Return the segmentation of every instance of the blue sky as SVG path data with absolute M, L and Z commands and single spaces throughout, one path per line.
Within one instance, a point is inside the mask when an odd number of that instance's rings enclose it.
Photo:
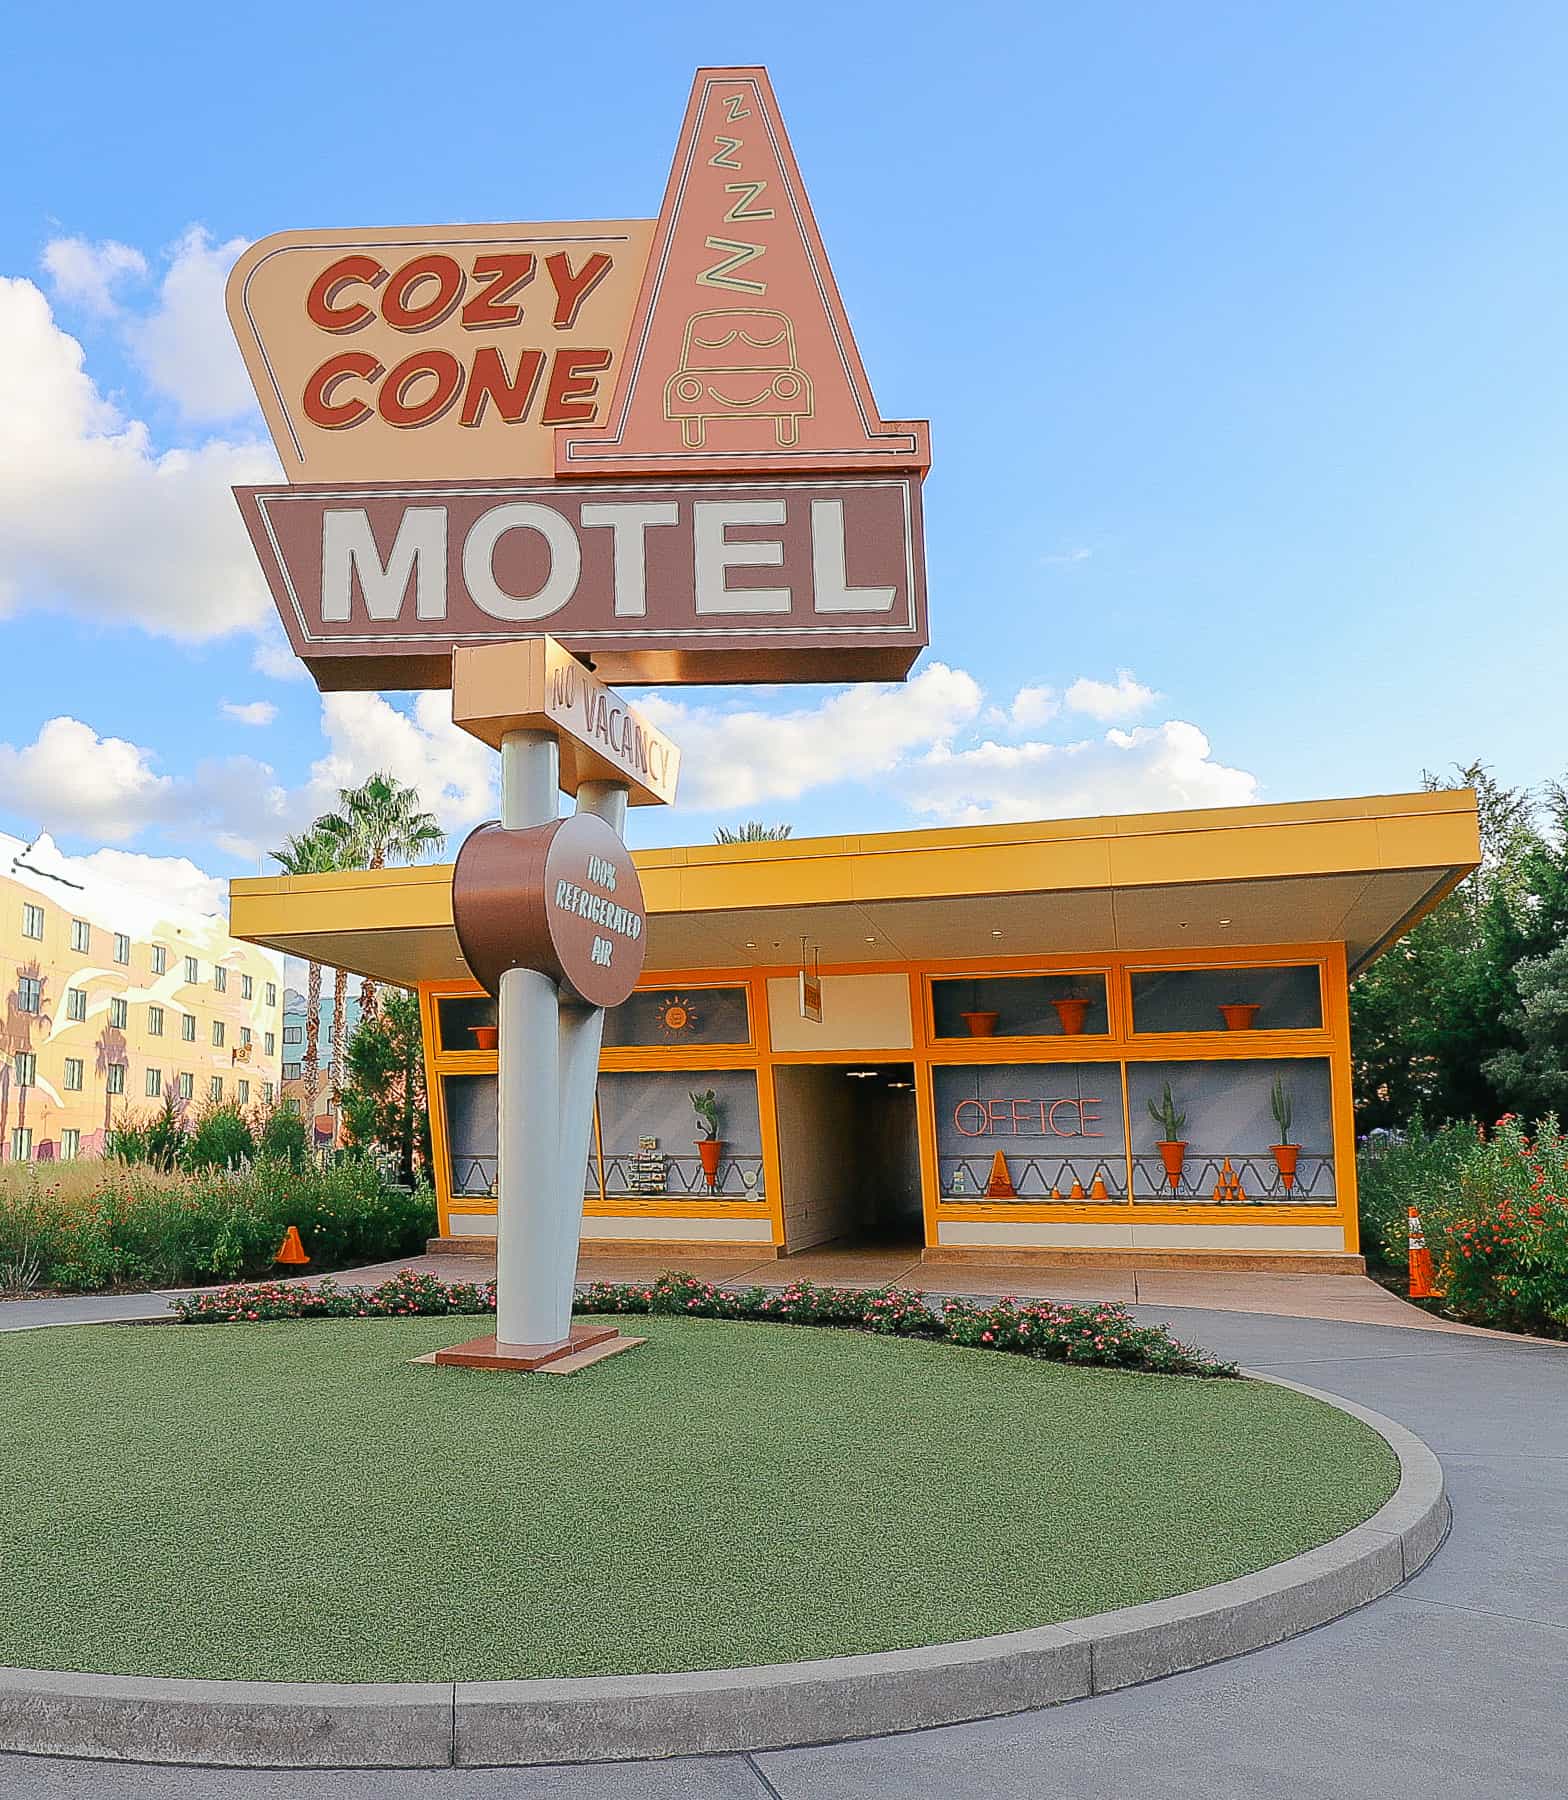
M 7 22 L 7 176 L 0 203 L 0 825 L 240 873 L 333 787 L 383 761 L 422 781 L 455 834 L 489 810 L 487 753 L 452 738 L 441 697 L 323 703 L 278 653 L 225 491 L 230 480 L 268 478 L 268 453 L 217 308 L 226 245 L 294 226 L 652 216 L 697 64 L 768 64 L 884 416 L 929 416 L 936 462 L 926 488 L 932 646 L 905 690 L 671 693 L 673 729 L 708 771 L 673 816 L 639 815 L 633 841 L 682 841 L 744 816 L 792 819 L 798 832 L 1393 790 L 1478 755 L 1515 783 L 1561 774 L 1568 393 L 1562 350 L 1568 13 L 1553 4 L 918 6 L 797 4 L 760 23 L 756 8 L 614 3 L 585 11 L 536 9 L 466 27 L 451 13 L 408 5 L 24 10 Z

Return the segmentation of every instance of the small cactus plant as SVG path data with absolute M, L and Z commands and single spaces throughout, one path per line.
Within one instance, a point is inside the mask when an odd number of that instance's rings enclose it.
M 1282 1145 L 1288 1145 L 1294 1142 L 1290 1135 L 1293 1118 L 1293 1101 L 1291 1091 L 1284 1083 L 1282 1078 L 1276 1076 L 1271 1091 L 1271 1111 L 1280 1133 L 1278 1142 Z
M 711 1088 L 704 1093 L 690 1091 L 690 1098 L 702 1138 L 709 1141 L 717 1139 L 719 1131 L 719 1105 L 715 1090 Z
M 1151 1099 L 1147 1102 L 1149 1113 L 1159 1126 L 1165 1142 L 1179 1142 L 1186 1123 L 1186 1113 L 1177 1110 L 1170 1082 L 1166 1080 L 1163 1085 L 1161 1101 L 1158 1105 Z

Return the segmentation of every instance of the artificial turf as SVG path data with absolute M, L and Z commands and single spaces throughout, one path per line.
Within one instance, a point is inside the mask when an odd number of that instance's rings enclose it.
M 620 1321 L 649 1342 L 574 1377 L 526 1376 L 412 1366 L 409 1358 L 463 1337 L 461 1319 L 53 1329 L 0 1336 L 0 1665 L 169 1676 L 355 1681 L 556 1676 L 733 1666 L 960 1639 L 1058 1621 L 1227 1579 L 1310 1548 L 1365 1519 L 1395 1488 L 1398 1464 L 1382 1439 L 1335 1408 L 1269 1385 L 1080 1369 L 943 1345 L 816 1329 L 661 1318 Z

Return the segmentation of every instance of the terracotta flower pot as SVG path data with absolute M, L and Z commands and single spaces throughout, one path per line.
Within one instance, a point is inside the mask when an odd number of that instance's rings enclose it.
M 1066 996 L 1050 1001 L 1060 1020 L 1063 1035 L 1079 1035 L 1083 1033 L 1087 1013 L 1091 1003 L 1089 999 L 1079 996 Z
M 1227 1029 L 1233 1031 L 1253 1030 L 1256 1016 L 1260 1009 L 1260 1005 L 1253 1003 L 1229 1003 L 1220 1005 L 1218 1009 L 1224 1020 Z
M 999 1015 L 996 1011 L 971 1011 L 960 1014 L 971 1035 L 975 1037 L 994 1037 Z
M 1182 1174 L 1187 1143 L 1183 1141 L 1160 1140 L 1156 1146 L 1160 1154 L 1170 1186 L 1174 1190 L 1178 1187 Z
M 1271 1151 L 1278 1166 L 1284 1190 L 1289 1193 L 1294 1185 L 1300 1146 L 1295 1144 L 1278 1144 L 1271 1147 Z
M 468 1027 L 475 1040 L 475 1047 L 480 1050 L 496 1050 L 498 1041 L 498 1025 L 478 1025 Z
M 726 1141 L 715 1137 L 695 1141 L 705 1179 L 710 1190 L 717 1188 L 721 1160 Z

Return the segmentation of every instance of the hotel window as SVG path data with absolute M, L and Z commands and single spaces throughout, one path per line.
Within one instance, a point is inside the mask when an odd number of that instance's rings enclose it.
M 241 998 L 246 1001 L 253 999 L 254 987 L 253 977 L 242 972 L 241 979 Z
M 127 1065 L 123 1063 L 109 1063 L 106 1070 L 107 1082 L 106 1080 L 107 1093 L 112 1096 L 123 1095 L 125 1091 L 125 1082 Z
M 168 960 L 168 952 L 166 947 L 161 945 L 153 945 L 152 950 L 152 973 L 156 976 L 161 976 L 167 972 Z
M 156 1068 L 149 1067 L 146 1072 L 145 1091 L 148 1098 L 160 1098 L 162 1091 L 162 1078 L 161 1071 Z
M 302 1078 L 302 1063 L 285 1061 L 282 1066 L 282 1076 L 285 1081 L 298 1080 Z
M 64 1065 L 63 1088 L 67 1091 L 78 1092 L 83 1090 L 84 1061 L 79 1058 L 67 1057 Z
M 635 1047 L 697 1045 L 748 1045 L 751 1037 L 747 989 L 742 986 L 699 988 L 683 985 L 635 992 L 622 1006 L 605 1015 L 604 1042 L 607 1047 Z M 473 1048 L 472 1027 L 497 1024 L 496 1002 L 481 998 L 437 1002 L 443 1049 Z
M 251 1028 L 243 1026 L 240 1029 L 240 1044 L 242 1048 L 247 1049 L 252 1046 L 253 1038 Z
M 300 1026 L 286 1025 L 283 1034 L 283 1041 L 286 1046 L 301 1044 L 304 1040 L 304 1028 Z
M 933 1081 L 939 1182 L 942 1199 L 997 1202 L 1117 1203 L 1127 1199 L 1127 1179 L 1120 1065 L 1113 1062 L 1053 1062 L 990 1064 L 966 1063 L 934 1068 Z
M 301 1103 L 297 1097 L 286 1096 L 284 1102 L 284 1110 L 298 1117 L 301 1113 Z
M 24 903 L 22 932 L 25 937 L 42 940 L 44 933 L 44 913 L 42 907 Z
M 11 1135 L 11 1157 L 14 1162 L 27 1162 L 31 1160 L 32 1152 L 32 1128 L 15 1127 Z
M 220 1020 L 213 1020 L 211 1028 L 211 1042 L 213 1047 L 218 1048 L 224 1047 L 225 1041 L 225 1023 Z
M 128 1026 L 128 1004 L 124 998 L 117 997 L 111 999 L 109 1005 L 109 1023 L 111 1027 L 123 1030 Z
M 242 1078 L 238 1083 L 238 1100 L 241 1105 L 248 1105 L 250 1100 L 250 1083 Z
M 276 1053 L 276 1034 L 272 1032 L 265 1032 L 264 1037 L 264 1054 L 270 1057 Z
M 19 1011 L 30 1014 L 37 1014 L 41 1011 L 42 989 L 42 981 L 38 978 L 21 975 L 18 979 L 17 996 L 17 1003 Z
M 275 1091 L 274 1086 L 271 1082 L 263 1082 L 262 1090 L 263 1103 L 268 1106 L 273 1105 Z
M 24 1051 L 16 1053 L 14 1060 L 15 1079 L 19 1087 L 30 1087 L 36 1084 L 36 1053 Z
M 189 1072 L 182 1072 L 178 1078 L 178 1087 L 180 1097 L 185 1100 L 193 1099 L 194 1089 L 194 1076 Z
M 269 981 L 265 986 L 265 1003 L 268 1008 L 274 1008 L 277 1003 L 277 991 L 276 984 Z
M 184 978 L 187 983 L 196 983 L 199 978 L 199 967 L 197 958 L 187 956 L 184 960 Z
M 210 1099 L 214 1102 L 221 1102 L 223 1098 L 224 1082 L 222 1076 L 213 1076 L 210 1080 L 209 1089 Z
M 1083 972 L 1068 974 L 1024 974 L 993 977 L 954 977 L 934 980 L 931 985 L 932 1014 L 935 1037 L 946 1039 L 1088 1036 L 1103 1036 L 1109 1031 L 1106 980 L 1102 972 Z
M 75 1160 L 80 1154 L 80 1130 L 76 1128 L 64 1128 L 61 1133 L 61 1142 L 60 1155 L 62 1160 Z
M 116 933 L 114 937 L 114 961 L 118 964 L 125 965 L 130 963 L 131 941 L 128 935 L 121 933 Z
M 86 953 L 90 948 L 90 923 L 80 919 L 73 919 L 71 925 L 71 947 L 73 952 Z
M 1261 1030 L 1322 1030 L 1323 1020 L 1320 973 L 1317 965 L 1132 971 L 1130 978 L 1134 1031 L 1139 1034 L 1164 1033 L 1210 1033 Z
M 213 972 L 213 986 L 216 992 L 227 992 L 227 981 L 228 971 L 222 964 L 215 964 Z
M 148 1009 L 148 1029 L 149 1035 L 161 1037 L 164 1033 L 164 1010 L 161 1006 L 150 1005 Z
M 66 1017 L 69 1022 L 84 1022 L 87 1016 L 87 994 L 85 988 L 71 987 L 66 990 Z
M 182 1014 L 182 1040 L 193 1043 L 196 1039 L 196 1020 L 194 1014 Z

